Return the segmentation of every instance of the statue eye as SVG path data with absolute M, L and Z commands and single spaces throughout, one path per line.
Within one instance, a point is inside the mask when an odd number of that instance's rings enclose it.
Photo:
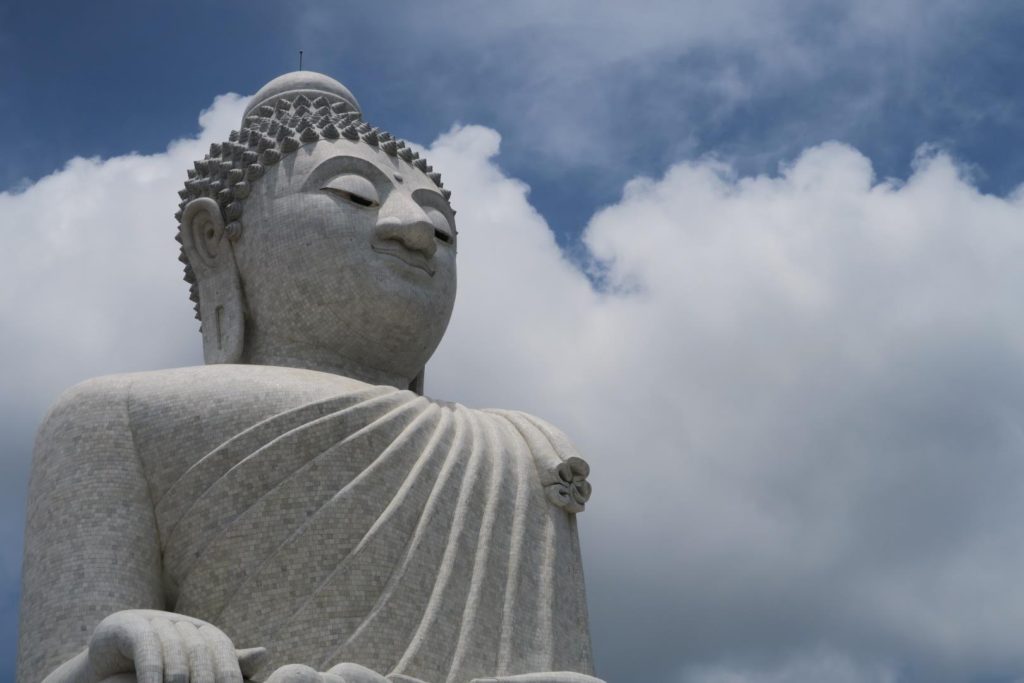
M 349 174 L 336 177 L 329 182 L 323 189 L 361 207 L 375 208 L 380 206 L 379 196 L 375 187 L 370 181 L 361 175 Z
M 447 219 L 442 212 L 435 208 L 431 207 L 424 207 L 424 211 L 434 226 L 434 232 L 435 238 L 444 243 L 451 244 L 454 240 L 452 229 Z

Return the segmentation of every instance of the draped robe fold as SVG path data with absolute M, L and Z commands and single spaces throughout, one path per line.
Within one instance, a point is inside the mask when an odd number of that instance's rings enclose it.
M 385 674 L 404 674 L 432 683 L 465 683 L 476 677 L 550 671 L 593 672 L 575 516 L 557 502 L 571 497 L 556 473 L 576 454 L 562 435 L 538 419 L 511 411 L 478 411 L 383 387 L 373 387 L 280 412 L 244 430 L 205 455 L 179 477 L 155 503 L 170 609 L 208 621 L 223 629 L 239 647 L 264 646 L 271 652 L 261 676 L 286 663 L 303 663 L 323 671 L 340 662 L 355 662 Z

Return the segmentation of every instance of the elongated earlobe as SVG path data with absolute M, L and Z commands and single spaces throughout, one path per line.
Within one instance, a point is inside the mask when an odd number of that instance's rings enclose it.
M 204 359 L 207 364 L 236 363 L 241 361 L 244 345 L 244 298 L 232 247 L 219 206 L 214 200 L 205 197 L 192 200 L 183 210 L 181 220 L 182 244 L 198 283 L 199 305 L 204 351 Z

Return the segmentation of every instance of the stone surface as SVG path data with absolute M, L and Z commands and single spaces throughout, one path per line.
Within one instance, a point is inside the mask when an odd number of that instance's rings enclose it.
M 260 106 L 275 106 L 281 99 L 290 100 L 301 94 L 311 101 L 321 96 L 325 96 L 333 102 L 340 101 L 347 103 L 353 111 L 361 112 L 361 108 L 353 94 L 342 84 L 333 78 L 317 72 L 304 70 L 284 74 L 268 82 L 252 98 L 243 115 L 247 116 Z
M 455 300 L 455 217 L 435 171 L 395 138 L 362 122 L 352 93 L 324 75 L 301 72 L 274 79 L 255 96 L 241 129 L 190 170 L 179 215 L 181 248 L 202 324 L 206 366 L 99 378 L 70 389 L 54 406 L 39 431 L 29 492 L 18 665 L 18 681 L 242 681 L 344 681 L 594 683 L 575 515 L 589 499 L 588 468 L 562 433 L 535 417 L 511 411 L 480 411 L 422 396 L 424 367 L 442 337 Z

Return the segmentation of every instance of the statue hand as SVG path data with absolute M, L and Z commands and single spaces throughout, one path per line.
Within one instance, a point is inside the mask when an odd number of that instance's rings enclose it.
M 95 629 L 88 645 L 88 660 L 96 681 L 115 675 L 135 671 L 138 683 L 241 683 L 244 677 L 254 674 L 266 652 L 263 648 L 236 651 L 230 639 L 218 628 L 204 621 L 183 615 L 155 610 L 124 610 L 107 616 Z

